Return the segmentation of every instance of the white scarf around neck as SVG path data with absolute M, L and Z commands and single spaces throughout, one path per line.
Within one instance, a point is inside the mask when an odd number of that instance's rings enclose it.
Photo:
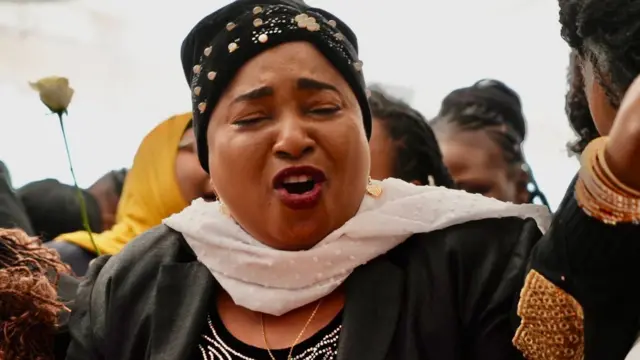
M 197 199 L 181 212 L 163 220 L 164 224 L 182 234 L 200 262 L 204 264 L 237 305 L 259 312 L 278 316 L 322 298 L 342 284 L 355 268 L 389 251 L 414 234 L 425 233 L 480 219 L 508 217 L 533 218 L 543 233 L 549 227 L 551 217 L 547 208 L 539 205 L 516 205 L 464 192 L 440 187 L 418 186 L 396 179 L 388 179 L 378 183 L 384 190 L 378 199 L 366 195 L 356 215 L 309 250 L 299 251 L 284 251 L 271 248 L 263 244 L 244 231 L 234 220 L 220 210 L 220 203 Z
M 638 337 L 631 350 L 627 355 L 628 356 L 624 359 L 627 360 L 640 360 L 640 335 L 639 333 Z

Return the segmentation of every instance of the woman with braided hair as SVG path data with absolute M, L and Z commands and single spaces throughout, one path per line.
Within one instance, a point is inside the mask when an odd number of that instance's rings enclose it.
M 77 282 L 70 274 L 70 268 L 62 263 L 56 251 L 43 247 L 38 239 L 30 237 L 20 229 L 0 229 L 0 360 L 43 360 L 64 359 L 69 340 L 66 327 L 66 323 L 69 313 L 64 301 L 74 299 Z
M 442 155 L 433 131 L 421 113 L 402 101 L 395 99 L 376 87 L 370 87 L 369 102 L 373 118 L 372 134 L 369 143 L 371 154 L 371 177 L 381 180 L 392 177 L 419 185 L 443 186 L 449 188 L 454 188 L 454 183 L 448 171 L 443 162 Z
M 539 190 L 530 167 L 525 160 L 522 144 L 526 136 L 526 123 L 522 110 L 521 102 L 517 93 L 500 81 L 489 79 L 483 79 L 471 86 L 455 90 L 446 96 L 442 103 L 439 113 L 431 122 L 442 150 L 445 163 L 452 175 L 458 187 L 472 193 L 476 193 L 506 201 L 520 204 L 533 202 L 536 198 L 543 204 L 548 206 L 545 195 Z

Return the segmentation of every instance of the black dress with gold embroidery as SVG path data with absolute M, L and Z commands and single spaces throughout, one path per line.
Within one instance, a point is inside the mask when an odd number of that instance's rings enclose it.
M 562 360 L 624 360 L 640 331 L 640 287 L 635 284 L 640 276 L 640 226 L 630 224 L 608 225 L 588 216 L 579 208 L 573 192 L 575 179 L 556 214 L 551 227 L 532 252 L 531 267 L 522 293 L 518 311 L 523 321 L 513 342 L 531 360 L 557 359 Z

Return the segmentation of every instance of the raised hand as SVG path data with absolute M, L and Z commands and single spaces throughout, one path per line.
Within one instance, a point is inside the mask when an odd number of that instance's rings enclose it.
M 638 77 L 629 88 L 623 100 L 618 112 L 612 128 L 609 134 L 609 139 L 606 150 L 606 160 L 609 167 L 615 176 L 623 183 L 628 186 L 640 191 L 640 77 Z

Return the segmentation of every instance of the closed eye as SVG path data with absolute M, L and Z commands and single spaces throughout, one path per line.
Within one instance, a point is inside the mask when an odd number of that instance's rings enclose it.
M 339 107 L 321 107 L 317 108 L 314 108 L 309 111 L 313 114 L 324 116 L 331 115 L 336 113 L 341 110 Z
M 232 123 L 233 125 L 241 127 L 254 125 L 257 124 L 263 120 L 269 119 L 265 117 L 253 117 L 255 118 L 250 118 L 237 120 Z

